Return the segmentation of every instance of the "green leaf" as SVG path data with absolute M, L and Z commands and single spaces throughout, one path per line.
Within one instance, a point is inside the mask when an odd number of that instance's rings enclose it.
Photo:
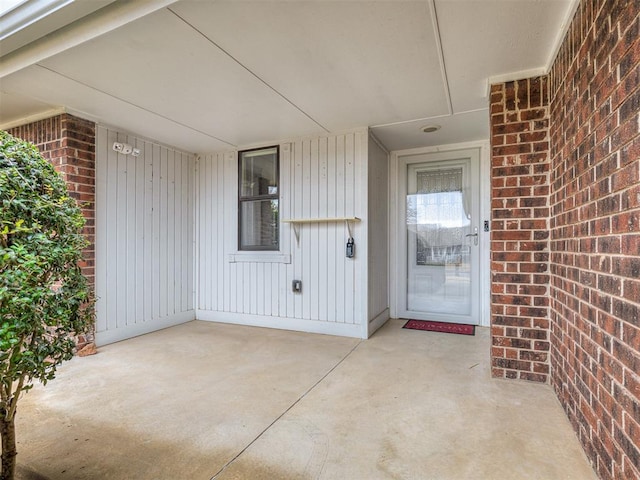
M 34 381 L 46 382 L 54 378 L 58 366 L 73 355 L 75 335 L 86 331 L 93 322 L 93 303 L 91 291 L 78 266 L 83 250 L 88 244 L 82 233 L 85 220 L 77 203 L 68 194 L 66 184 L 50 163 L 41 156 L 36 147 L 0 130 L 0 390 L 5 398 L 12 398 L 21 393 L 15 389 L 20 379 L 24 380 L 23 392 L 30 389 Z

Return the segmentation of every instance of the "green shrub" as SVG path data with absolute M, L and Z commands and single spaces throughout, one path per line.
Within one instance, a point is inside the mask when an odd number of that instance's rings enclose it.
M 76 201 L 68 195 L 66 184 L 50 163 L 43 159 L 36 147 L 0 130 L 0 431 L 2 438 L 2 468 L 0 475 L 1 480 L 12 480 L 15 469 L 15 423 L 16 407 L 21 393 L 31 388 L 36 379 L 44 384 L 55 377 L 56 367 L 73 356 L 76 335 L 87 331 L 92 323 L 93 302 L 90 289 L 78 265 L 87 242 L 82 233 L 85 220 Z

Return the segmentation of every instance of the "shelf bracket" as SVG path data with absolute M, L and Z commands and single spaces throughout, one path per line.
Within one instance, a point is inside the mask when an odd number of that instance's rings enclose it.
M 296 246 L 299 246 L 300 232 L 300 223 L 295 222 L 291 224 L 293 225 L 292 226 L 296 240 Z

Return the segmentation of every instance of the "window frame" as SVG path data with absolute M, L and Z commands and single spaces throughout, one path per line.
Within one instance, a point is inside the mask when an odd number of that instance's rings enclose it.
M 237 195 L 238 201 L 237 248 L 239 252 L 279 252 L 281 243 L 280 234 L 280 145 L 272 145 L 263 147 L 249 149 L 238 151 L 238 191 Z M 242 210 L 243 203 L 254 201 L 260 201 L 263 200 L 277 200 L 278 204 L 278 218 L 276 223 L 277 235 L 277 245 L 271 246 L 252 245 L 243 247 L 242 242 Z M 243 154 L 265 150 L 275 149 L 276 169 L 275 175 L 276 179 L 277 194 L 269 194 L 245 196 L 242 195 L 243 169 Z

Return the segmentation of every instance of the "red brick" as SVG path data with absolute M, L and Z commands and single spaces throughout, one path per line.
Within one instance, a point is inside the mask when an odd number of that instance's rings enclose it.
M 637 159 L 640 155 L 640 142 L 638 138 L 638 90 L 640 53 L 638 2 L 624 1 L 599 4 L 597 9 L 588 1 L 581 2 L 574 21 L 580 22 L 579 28 L 573 26 L 551 71 L 552 93 L 550 108 L 551 194 L 554 216 L 550 220 L 553 241 L 551 245 L 551 329 L 552 382 L 591 461 L 596 465 L 602 478 L 637 478 L 637 441 L 635 428 L 611 429 L 612 418 L 621 425 L 625 410 L 631 418 L 640 418 L 640 409 L 628 393 L 635 385 L 636 375 L 629 372 L 639 366 L 637 331 L 639 289 L 637 280 L 640 269 L 638 238 L 639 178 Z M 575 57 L 576 51 L 595 59 L 595 70 Z M 589 401 L 597 396 L 603 404 L 596 402 L 591 410 Z M 619 83 L 615 76 L 616 62 L 619 66 Z M 613 387 L 614 395 L 605 394 Z M 605 434 L 604 426 L 610 429 L 610 434 Z M 585 35 L 589 29 L 596 34 Z
M 84 250 L 84 260 L 81 264 L 82 271 L 92 286 L 95 280 L 95 256 L 94 235 L 95 203 L 95 123 L 67 114 L 63 114 L 58 116 L 10 129 L 11 134 L 35 144 L 43 154 L 63 176 L 68 185 L 71 197 L 85 204 L 82 209 L 83 213 L 88 220 L 85 229 L 90 246 Z M 77 338 L 79 347 L 87 343 L 85 338 Z M 87 336 L 92 341 L 93 332 Z

